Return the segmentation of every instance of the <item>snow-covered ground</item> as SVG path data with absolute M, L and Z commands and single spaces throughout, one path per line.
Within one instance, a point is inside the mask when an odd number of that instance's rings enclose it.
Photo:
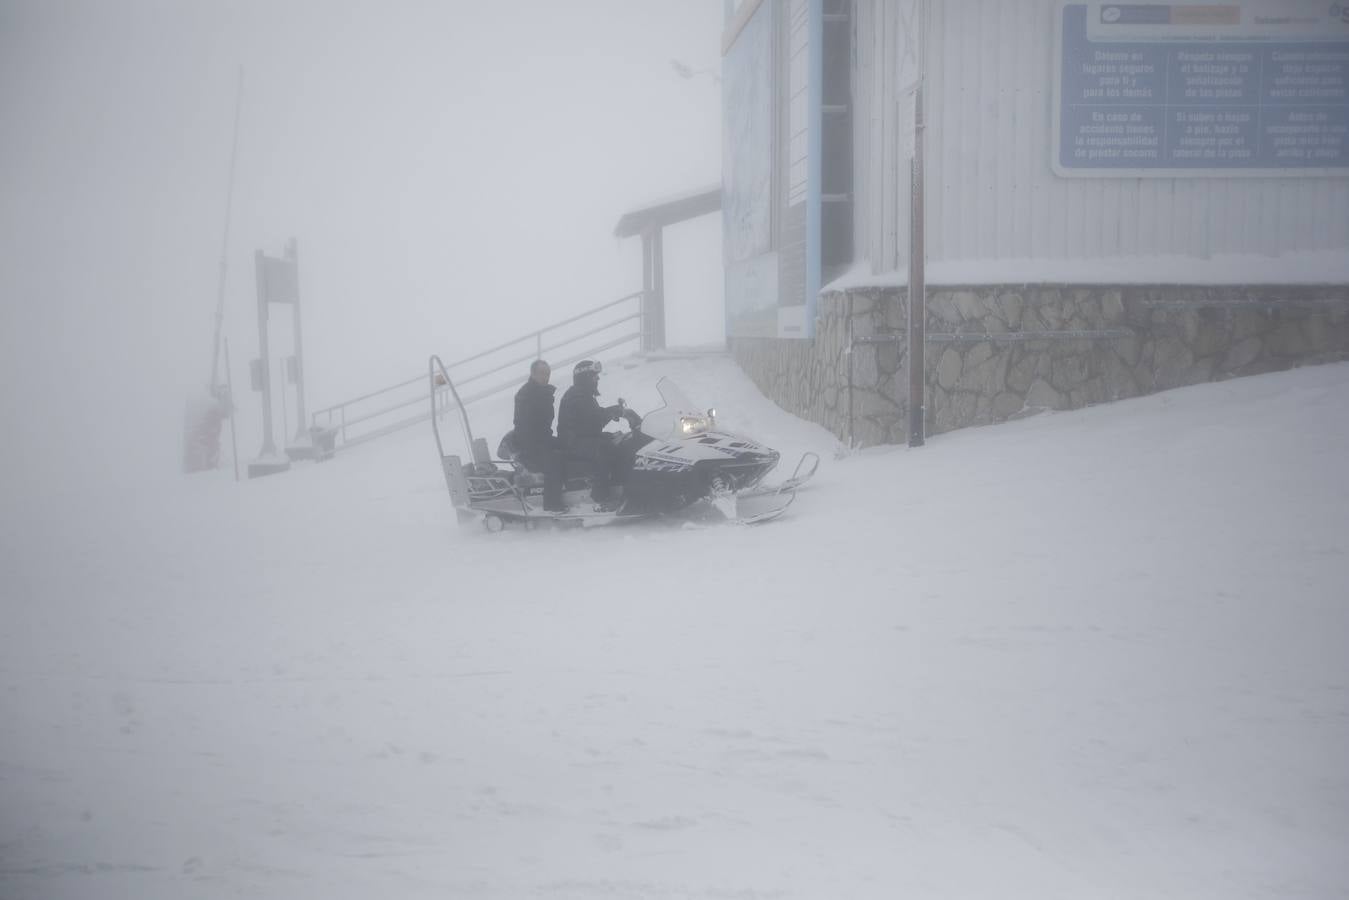
M 918 452 L 889 447 L 837 459 L 831 436 L 772 407 L 726 359 L 615 365 L 601 387 L 641 408 L 655 406 L 654 377 L 667 372 L 729 424 L 793 456 L 809 448 L 825 456 L 820 475 L 783 520 L 761 527 L 631 527 L 490 535 L 457 527 L 426 428 L 276 477 L 235 486 L 225 474 L 163 486 L 42 487 L 6 517 L 0 560 L 0 898 L 875 898 L 916 897 L 1325 898 L 1349 896 L 1349 365 L 1310 368 L 942 435 Z M 473 419 L 494 445 L 508 414 L 506 396 Z

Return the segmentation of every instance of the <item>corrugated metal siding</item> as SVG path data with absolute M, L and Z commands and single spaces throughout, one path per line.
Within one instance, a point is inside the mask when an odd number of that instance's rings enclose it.
M 1338 177 L 1264 178 L 1059 178 L 1051 171 L 1054 0 L 930 0 L 927 53 L 927 251 L 929 260 L 1018 258 L 1067 259 L 1173 254 L 1201 258 L 1216 254 L 1349 249 L 1349 179 Z M 916 0 L 855 0 L 855 131 L 856 247 L 877 273 L 904 264 L 907 257 L 908 156 L 897 152 L 905 29 Z
M 809 97 L 808 15 L 809 9 L 806 0 L 790 0 L 788 7 L 786 46 L 787 62 L 786 110 L 788 151 L 785 205 L 792 206 L 805 201 L 807 190 L 809 135 L 808 115 Z
M 897 248 L 908 246 L 909 171 L 912 141 L 912 104 L 898 98 L 917 78 L 916 46 L 907 32 L 909 23 L 917 21 L 918 0 L 855 0 L 853 10 L 854 34 L 853 115 L 854 139 L 854 246 L 859 257 L 871 260 L 876 271 L 893 270 L 902 260 Z

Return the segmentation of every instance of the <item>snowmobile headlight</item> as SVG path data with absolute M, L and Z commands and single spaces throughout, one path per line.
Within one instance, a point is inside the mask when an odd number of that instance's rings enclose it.
M 685 437 L 689 437 L 709 431 L 712 427 L 713 421 L 710 417 L 704 416 L 680 416 L 679 425 L 680 434 Z

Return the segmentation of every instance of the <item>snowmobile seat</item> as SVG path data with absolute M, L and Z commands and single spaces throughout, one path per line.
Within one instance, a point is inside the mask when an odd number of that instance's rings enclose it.
M 516 447 L 514 430 L 506 433 L 501 440 L 497 449 L 497 454 L 499 458 L 510 462 L 514 469 L 513 482 L 517 486 L 525 488 L 544 485 L 544 478 L 542 474 L 529 469 L 525 464 L 522 455 Z
M 497 449 L 497 454 L 500 459 L 509 461 L 514 470 L 512 483 L 521 488 L 542 487 L 545 480 L 544 474 L 528 468 L 515 443 L 514 430 L 504 435 Z M 590 480 L 593 475 L 591 464 L 588 460 L 563 453 L 563 472 L 564 490 L 587 490 L 590 486 Z
M 510 430 L 502 438 L 497 449 L 497 454 L 498 458 L 514 463 L 518 463 L 517 459 L 518 453 L 515 442 L 515 435 L 514 430 Z

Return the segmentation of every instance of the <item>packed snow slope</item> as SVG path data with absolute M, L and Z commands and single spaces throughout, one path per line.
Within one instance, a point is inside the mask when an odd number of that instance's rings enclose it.
M 601 381 L 605 396 L 653 407 L 655 377 L 667 373 L 729 425 L 793 455 L 810 448 L 826 456 L 819 476 L 784 518 L 764 527 L 648 525 L 492 535 L 456 526 L 427 428 L 354 449 L 329 462 L 236 487 L 226 476 L 76 491 L 46 484 L 5 518 L 0 670 L 0 898 L 830 898 L 1325 898 L 1349 896 L 1349 365 L 1309 368 L 939 436 L 922 449 L 884 448 L 836 459 L 832 438 L 769 404 L 726 359 L 619 365 Z M 473 413 L 494 446 L 510 407 L 505 395 Z

